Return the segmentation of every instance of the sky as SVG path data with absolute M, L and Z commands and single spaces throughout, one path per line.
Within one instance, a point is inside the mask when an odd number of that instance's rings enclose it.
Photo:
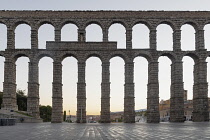
M 204 0 L 176 0 L 96 0 L 17 0 L 0 0 L 0 10 L 133 10 L 137 11 L 142 10 L 151 10 L 194 11 L 206 11 L 210 10 L 210 0 Z M 86 65 L 87 101 L 87 114 L 100 114 L 100 101 L 101 93 L 100 89 L 101 79 L 101 62 L 99 58 L 92 57 L 87 60 Z M 76 114 L 77 74 L 77 60 L 71 57 L 69 57 L 63 60 L 63 90 L 64 110 L 70 111 L 71 114 Z M 119 56 L 110 60 L 111 102 L 111 111 L 123 111 L 124 89 L 124 61 Z M 146 59 L 138 56 L 134 61 L 135 102 L 135 109 L 141 109 L 146 108 L 148 67 L 148 63 Z M 52 77 L 53 73 L 52 62 L 50 58 L 45 57 L 39 61 L 40 104 L 44 105 L 52 105 Z M 170 98 L 170 67 L 171 61 L 166 57 L 161 57 L 159 60 L 159 72 L 160 98 L 165 100 Z M 172 50 L 172 29 L 168 26 L 163 24 L 157 27 L 157 46 L 159 50 Z M 16 61 L 17 69 L 17 78 L 16 76 L 17 89 L 26 90 L 27 94 L 28 70 L 28 58 L 21 57 Z M 143 25 L 138 25 L 133 28 L 133 48 L 149 48 L 149 30 Z M 192 99 L 193 71 L 193 60 L 188 57 L 184 57 L 183 61 L 184 81 L 184 87 L 189 93 L 189 99 Z M 16 48 L 30 48 L 30 27 L 26 25 L 20 25 L 15 29 L 16 37 Z M 194 29 L 189 25 L 185 25 L 181 27 L 182 33 L 182 50 L 191 50 L 195 48 Z M 125 30 L 123 26 L 119 24 L 113 24 L 109 30 L 109 41 L 118 41 L 118 48 L 125 48 Z M 54 28 L 49 25 L 42 25 L 39 30 L 39 48 L 45 48 L 45 41 L 53 41 L 54 37 Z M 86 28 L 87 41 L 102 41 L 102 34 L 99 26 L 92 24 Z M 70 24 L 63 27 L 62 32 L 62 41 L 77 41 L 77 28 L 73 25 Z M 4 50 L 6 45 L 6 27 L 0 24 L 0 50 Z M 3 80 L 4 58 L 0 57 L 0 91 L 3 91 Z M 209 25 L 205 27 L 205 38 L 206 48 L 210 51 L 210 27 Z M 210 71 L 210 66 L 208 66 L 208 74 Z M 208 81 L 210 82 L 210 76 L 208 76 Z M 210 58 L 206 61 L 210 62 Z

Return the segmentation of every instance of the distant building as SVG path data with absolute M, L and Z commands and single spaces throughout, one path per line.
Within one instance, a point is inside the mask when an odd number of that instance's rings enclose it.
M 122 122 L 123 121 L 124 113 L 125 112 L 122 111 L 118 112 L 111 112 L 110 114 L 111 122 Z
M 161 100 L 159 104 L 160 117 L 160 121 L 169 121 L 170 119 L 170 99 L 166 100 Z M 187 100 L 187 90 L 184 90 L 184 113 L 185 119 L 186 121 L 190 121 L 192 120 L 193 104 L 193 100 Z M 210 100 L 209 98 L 209 102 L 210 104 Z M 209 110 L 210 112 L 210 109 Z
M 75 115 L 66 115 L 66 121 L 69 122 L 76 122 L 77 118 Z
M 86 122 L 89 123 L 95 123 L 100 121 L 100 115 L 87 115 L 86 118 Z

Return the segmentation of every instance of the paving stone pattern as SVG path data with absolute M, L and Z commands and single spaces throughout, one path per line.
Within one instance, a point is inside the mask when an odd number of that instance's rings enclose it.
M 163 123 L 155 124 L 145 123 L 125 124 L 127 123 L 116 124 L 110 123 L 112 124 L 77 124 L 63 123 L 59 124 L 44 123 L 36 124 L 32 123 L 18 124 L 14 126 L 4 126 L 0 127 L 0 139 L 3 140 L 63 140 L 88 140 L 86 139 L 95 140 L 154 140 L 164 139 L 171 140 L 201 140 L 210 139 L 210 122 L 199 122 L 197 123 L 187 122 L 184 123 Z

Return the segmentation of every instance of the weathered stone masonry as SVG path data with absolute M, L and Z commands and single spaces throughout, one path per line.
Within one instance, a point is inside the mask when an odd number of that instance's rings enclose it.
M 101 122 L 106 123 L 110 123 L 110 74 L 109 70 L 110 64 L 110 59 L 115 56 L 119 56 L 123 58 L 125 62 L 124 109 L 124 122 L 129 123 L 133 123 L 135 117 L 134 104 L 134 77 L 133 73 L 134 65 L 133 61 L 135 57 L 140 56 L 145 57 L 148 61 L 148 84 L 147 107 L 148 113 L 147 122 L 151 123 L 155 123 L 159 122 L 159 93 L 158 70 L 158 58 L 161 56 L 166 56 L 170 58 L 172 62 L 171 69 L 171 107 L 170 114 L 172 122 L 184 122 L 184 116 L 183 81 L 183 72 L 182 59 L 185 55 L 192 57 L 195 63 L 194 68 L 193 103 L 193 121 L 209 121 L 208 104 L 208 98 L 207 67 L 206 58 L 210 56 L 210 52 L 205 49 L 204 42 L 204 26 L 210 22 L 210 12 L 157 11 L 0 11 L 0 23 L 7 25 L 7 49 L 4 51 L 0 51 L 0 56 L 5 57 L 5 68 L 3 90 L 3 109 L 9 109 L 17 110 L 16 95 L 16 67 L 15 63 L 17 59 L 22 56 L 26 56 L 30 59 L 29 66 L 28 97 L 28 112 L 35 117 L 39 119 L 39 72 L 38 64 L 40 59 L 45 56 L 49 56 L 54 60 L 53 65 L 53 82 L 52 105 L 53 109 L 52 114 L 52 122 L 57 123 L 62 122 L 62 105 L 63 101 L 62 94 L 62 61 L 65 57 L 72 56 L 78 60 L 77 107 L 77 122 L 86 122 L 86 92 L 85 71 L 86 61 L 89 57 L 94 56 L 99 57 L 102 62 L 101 104 Z M 132 49 L 132 27 L 139 23 L 145 24 L 150 29 L 150 49 Z M 170 25 L 173 30 L 173 51 L 158 51 L 156 40 L 156 28 L 161 23 Z M 15 49 L 15 35 L 14 31 L 17 26 L 23 23 L 28 24 L 31 28 L 31 49 Z M 185 24 L 189 24 L 193 26 L 196 32 L 196 47 L 195 51 L 181 51 L 181 26 Z M 115 23 L 120 23 L 126 28 L 126 49 L 117 49 L 117 42 L 108 42 L 108 28 Z M 50 24 L 55 28 L 55 42 L 47 42 L 46 49 L 39 49 L 38 44 L 38 30 L 40 26 L 47 23 Z M 61 28 L 68 23 L 74 23 L 78 28 L 78 42 L 61 42 Z M 97 24 L 102 28 L 103 34 L 103 42 L 86 42 L 86 34 L 85 30 L 88 25 L 93 23 Z

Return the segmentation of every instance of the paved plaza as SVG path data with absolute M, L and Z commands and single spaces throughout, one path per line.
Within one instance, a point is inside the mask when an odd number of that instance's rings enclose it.
M 108 139 L 114 140 L 118 139 L 119 140 L 134 140 L 138 139 L 155 140 L 163 139 L 172 140 L 170 139 L 179 140 L 187 140 L 192 139 L 197 140 L 210 139 L 210 123 L 208 122 L 200 123 L 187 122 L 183 123 L 167 123 L 151 124 L 143 123 L 127 124 L 123 123 L 99 124 L 98 123 L 92 124 L 76 124 L 64 123 L 60 124 L 42 123 L 20 123 L 13 126 L 0 126 L 0 140 L 88 140 L 86 139 L 95 140 L 110 140 Z

